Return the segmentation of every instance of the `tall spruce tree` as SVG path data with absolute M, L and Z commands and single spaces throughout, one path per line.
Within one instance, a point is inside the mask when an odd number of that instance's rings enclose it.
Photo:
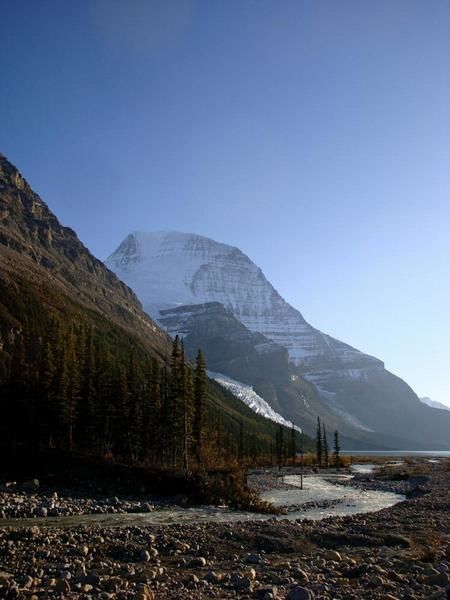
M 186 476 L 190 474 L 190 453 L 192 441 L 192 423 L 193 401 L 193 384 L 191 371 L 187 367 L 185 359 L 184 346 L 182 341 L 181 352 L 181 368 L 182 372 L 181 387 L 180 391 L 183 411 L 182 420 L 182 446 L 181 450 L 182 454 L 183 471 Z
M 327 439 L 327 435 L 326 430 L 324 422 L 322 426 L 323 430 L 323 435 L 322 439 L 323 447 L 323 455 L 325 467 L 327 467 L 328 469 L 329 463 L 329 448 Z
M 317 420 L 316 443 L 316 462 L 318 466 L 322 465 L 323 450 L 322 439 L 322 430 L 320 418 L 318 415 Z
M 283 428 L 280 424 L 276 436 L 276 446 L 277 460 L 278 468 L 280 471 L 284 461 L 285 452 L 285 448 L 283 432 Z
M 334 448 L 333 452 L 334 462 L 337 470 L 339 470 L 340 466 L 340 450 L 339 439 L 339 435 L 337 430 L 335 430 L 334 435 Z
M 194 396 L 193 439 L 196 459 L 199 466 L 201 467 L 203 463 L 206 415 L 206 383 L 207 379 L 206 372 L 206 365 L 202 351 L 199 348 L 196 358 L 194 376 Z

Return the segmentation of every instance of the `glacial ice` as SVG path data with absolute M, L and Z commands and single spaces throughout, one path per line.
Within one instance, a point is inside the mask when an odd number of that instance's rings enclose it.
M 275 422 L 285 426 L 291 428 L 293 424 L 278 413 L 261 397 L 253 390 L 252 386 L 235 380 L 223 374 L 208 371 L 208 376 L 216 381 L 251 408 L 254 412 L 263 416 Z M 295 425 L 294 428 L 301 433 L 301 428 Z

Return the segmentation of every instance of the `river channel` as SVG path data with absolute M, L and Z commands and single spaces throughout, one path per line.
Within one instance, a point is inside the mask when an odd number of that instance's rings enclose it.
M 148 513 L 92 514 L 42 518 L 5 519 L 1 521 L 1 527 L 25 527 L 34 525 L 48 527 L 71 527 L 87 525 L 95 525 L 111 527 L 181 524 L 209 522 L 231 522 L 251 520 L 285 519 L 293 520 L 302 519 L 318 520 L 331 516 L 340 516 L 377 511 L 391 506 L 405 499 L 403 495 L 383 491 L 365 490 L 349 485 L 339 485 L 339 480 L 352 478 L 352 475 L 329 475 L 325 478 L 318 475 L 306 475 L 303 480 L 303 489 L 298 475 L 288 475 L 283 478 L 283 486 L 261 493 L 262 499 L 272 503 L 278 507 L 286 507 L 289 513 L 277 516 L 236 510 L 225 507 L 204 506 L 185 508 L 162 507 Z M 358 466 L 354 464 L 354 472 L 360 472 Z M 364 471 L 367 472 L 371 469 L 364 465 Z M 301 506 L 307 504 L 308 508 Z

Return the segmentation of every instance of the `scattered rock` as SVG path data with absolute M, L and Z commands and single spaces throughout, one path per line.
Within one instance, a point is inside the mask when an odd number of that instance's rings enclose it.
M 342 559 L 340 553 L 336 551 L 332 550 L 327 550 L 325 554 L 324 553 L 324 558 L 329 561 L 331 561 L 340 562 Z
M 299 586 L 295 586 L 290 590 L 286 596 L 286 600 L 313 600 L 314 596 L 311 591 L 303 587 Z
M 192 567 L 202 568 L 206 566 L 207 562 L 206 558 L 199 556 L 201 557 L 196 557 L 191 560 L 190 565 Z
M 147 562 L 150 561 L 151 556 L 149 552 L 147 550 L 143 549 L 140 553 L 139 556 L 139 560 L 143 562 Z
M 47 517 L 48 512 L 46 507 L 40 506 L 38 507 L 36 507 L 34 511 L 34 516 L 44 518 L 42 517 Z
M 257 553 L 251 553 L 247 555 L 245 561 L 249 564 L 260 564 L 262 561 L 263 560 L 261 555 Z

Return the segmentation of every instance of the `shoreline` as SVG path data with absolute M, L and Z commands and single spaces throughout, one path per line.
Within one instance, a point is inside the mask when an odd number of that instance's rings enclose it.
M 12 520 L 37 519 L 42 527 L 42 519 L 96 515 L 145 514 L 164 509 L 180 510 L 204 506 L 181 496 L 160 496 L 144 494 L 105 496 L 101 494 L 92 494 L 89 490 L 43 485 L 36 479 L 20 483 L 13 482 L 3 483 L 0 489 L 0 529 L 5 522 L 7 527 Z M 300 466 L 284 466 L 281 471 L 274 467 L 250 469 L 247 475 L 247 482 L 250 489 L 258 494 L 273 490 L 298 490 L 298 486 L 293 485 L 283 480 L 288 476 L 300 474 Z M 306 467 L 304 471 L 305 481 L 312 476 L 320 477 L 334 485 L 352 486 L 356 488 L 403 493 L 404 485 L 394 485 L 371 479 L 371 484 L 367 484 L 367 476 L 360 476 L 347 467 L 341 468 L 338 474 L 352 478 L 338 480 L 331 478 L 337 474 L 335 469 L 323 469 L 319 472 L 311 467 Z M 273 508 L 273 514 L 277 515 L 303 510 L 336 506 L 344 500 L 318 500 Z
M 377 512 L 341 517 L 328 517 L 320 521 L 256 520 L 226 523 L 177 524 L 121 527 L 114 529 L 94 525 L 65 528 L 30 527 L 23 529 L 0 529 L 0 596 L 6 598 L 79 598 L 85 600 L 100 598 L 118 598 L 122 600 L 168 599 L 193 600 L 206 598 L 317 599 L 358 599 L 368 597 L 379 600 L 431 598 L 445 600 L 450 554 L 450 497 L 450 462 L 444 461 L 437 464 L 415 463 L 406 467 L 414 477 L 419 467 L 428 478 L 429 492 Z

